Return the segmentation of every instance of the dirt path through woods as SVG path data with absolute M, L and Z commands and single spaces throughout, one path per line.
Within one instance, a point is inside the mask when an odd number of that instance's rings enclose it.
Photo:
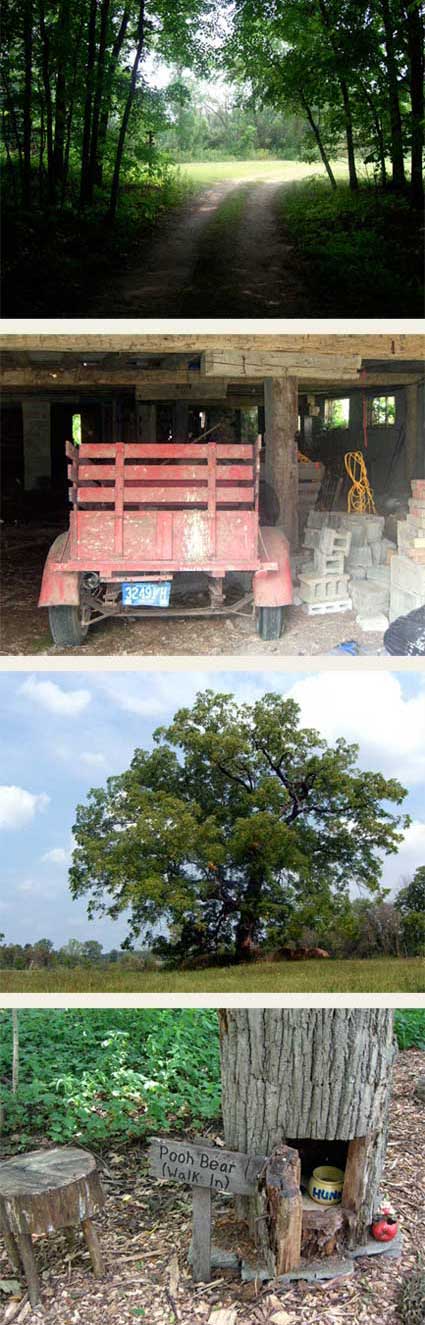
M 182 211 L 170 213 L 164 218 L 151 245 L 136 263 L 134 259 L 118 273 L 114 274 L 92 300 L 88 310 L 88 316 L 189 318 L 258 317 L 303 317 L 312 313 L 306 275 L 275 209 L 276 193 L 282 190 L 281 182 L 239 183 L 228 181 L 215 184 L 193 198 Z

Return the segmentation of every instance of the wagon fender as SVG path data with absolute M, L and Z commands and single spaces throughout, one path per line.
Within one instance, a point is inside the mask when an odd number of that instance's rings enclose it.
M 65 550 L 69 539 L 69 533 L 65 532 L 57 537 L 50 549 L 44 567 L 38 606 L 44 607 L 64 605 L 69 606 L 79 606 L 79 573 L 75 571 L 67 571 Z
M 259 554 L 261 559 L 267 562 L 273 561 L 277 562 L 277 570 L 260 570 L 254 573 L 253 580 L 253 588 L 254 600 L 256 607 L 274 606 L 278 607 L 287 605 L 292 602 L 292 586 L 289 547 L 289 543 L 282 530 L 275 527 L 259 528 Z

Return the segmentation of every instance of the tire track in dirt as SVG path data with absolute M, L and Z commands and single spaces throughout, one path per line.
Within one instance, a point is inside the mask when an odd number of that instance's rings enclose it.
M 283 190 L 281 182 L 251 184 L 227 181 L 215 185 L 196 197 L 179 215 L 169 214 L 160 227 L 157 237 L 137 264 L 129 265 L 109 282 L 90 305 L 89 316 L 187 317 L 304 317 L 312 314 L 308 278 L 289 238 L 283 221 L 277 214 L 276 195 Z M 236 193 L 234 208 L 230 205 Z

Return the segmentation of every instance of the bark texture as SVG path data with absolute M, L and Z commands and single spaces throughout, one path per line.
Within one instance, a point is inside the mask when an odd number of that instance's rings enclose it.
M 391 1012 L 379 1009 L 227 1009 L 221 1015 L 222 1106 L 226 1143 L 230 1148 L 270 1155 L 275 1148 L 289 1140 L 295 1146 L 298 1139 L 349 1140 L 366 1138 L 356 1157 L 354 1151 L 347 1168 L 347 1215 L 351 1242 L 360 1241 L 369 1225 L 377 1199 L 385 1151 L 394 1044 Z
M 293 377 L 265 378 L 265 428 L 266 432 L 265 471 L 265 479 L 277 497 L 279 508 L 279 516 L 277 523 L 284 531 L 292 549 L 298 547 L 298 449 L 296 440 L 298 401 L 298 388 L 297 379 Z

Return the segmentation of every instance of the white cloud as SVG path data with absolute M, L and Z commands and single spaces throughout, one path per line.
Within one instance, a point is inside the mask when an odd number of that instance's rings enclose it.
M 44 793 L 34 794 L 22 788 L 11 785 L 1 785 L 0 790 L 0 829 L 22 829 L 33 820 L 37 812 L 44 810 L 49 803 L 50 798 Z
M 99 768 L 103 768 L 106 766 L 107 762 L 105 755 L 99 752 L 83 751 L 80 756 L 80 761 L 88 767 Z
M 69 859 L 69 853 L 62 847 L 57 847 L 47 851 L 42 855 L 41 860 L 43 863 L 52 864 L 57 864 L 59 865 L 67 863 Z
M 37 886 L 32 879 L 26 879 L 17 884 L 16 891 L 23 894 L 29 894 L 37 891 Z
M 406 880 L 410 880 L 418 867 L 425 865 L 425 821 L 413 820 L 411 824 L 404 834 L 404 838 L 397 855 L 386 858 L 384 863 L 382 880 L 385 886 L 391 889 L 394 896 Z
M 20 693 L 24 695 L 30 702 L 56 716 L 65 717 L 71 716 L 75 717 L 82 713 L 87 707 L 91 700 L 91 692 L 87 689 L 79 689 L 68 691 L 63 689 L 55 682 L 48 680 L 39 680 L 33 676 L 27 678 L 20 688 Z
M 413 697 L 403 695 L 400 681 L 393 673 L 381 671 L 359 672 L 355 675 L 342 672 L 322 672 L 296 681 L 289 693 L 300 705 L 302 724 L 319 730 L 332 743 L 340 736 L 360 744 L 360 760 L 365 765 L 397 778 L 406 785 L 423 782 L 424 777 L 425 721 L 425 695 L 422 690 Z

